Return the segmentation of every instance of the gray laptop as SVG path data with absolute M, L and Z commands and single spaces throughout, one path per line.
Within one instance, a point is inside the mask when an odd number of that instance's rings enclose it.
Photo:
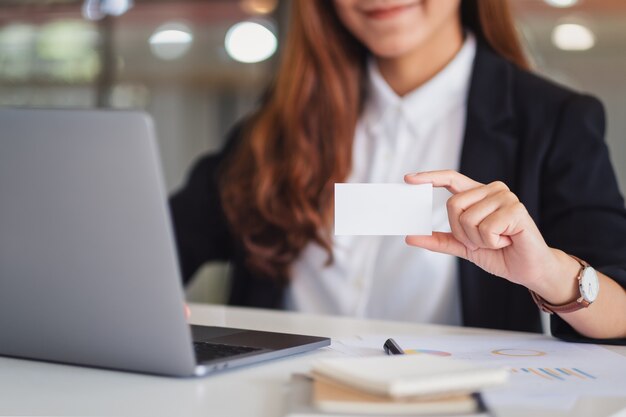
M 188 326 L 184 316 L 184 299 L 152 121 L 146 114 L 136 112 L 34 110 L 0 109 L 0 355 L 172 376 L 198 376 L 225 369 L 302 352 L 328 345 L 330 341 L 326 338 L 213 327 Z

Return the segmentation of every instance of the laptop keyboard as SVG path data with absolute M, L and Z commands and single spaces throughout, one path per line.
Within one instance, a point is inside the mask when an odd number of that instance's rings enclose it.
M 262 348 L 243 346 L 238 346 L 205 342 L 199 342 L 195 341 L 193 343 L 197 361 L 200 363 L 223 358 L 241 355 L 262 350 Z

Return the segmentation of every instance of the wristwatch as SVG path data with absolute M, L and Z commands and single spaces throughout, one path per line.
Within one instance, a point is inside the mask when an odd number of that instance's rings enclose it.
M 597 298 L 599 291 L 599 280 L 596 271 L 586 262 L 572 255 L 569 255 L 580 264 L 581 268 L 577 277 L 580 294 L 580 297 L 575 300 L 565 304 L 557 305 L 550 304 L 532 290 L 529 290 L 534 301 L 541 310 L 550 314 L 557 313 L 568 313 L 589 307 Z

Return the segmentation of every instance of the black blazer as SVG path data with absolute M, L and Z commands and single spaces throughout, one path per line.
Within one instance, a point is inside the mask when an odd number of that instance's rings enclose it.
M 626 212 L 603 139 L 605 126 L 603 107 L 597 99 L 571 91 L 518 68 L 495 53 L 484 44 L 479 43 L 468 98 L 466 125 L 460 168 L 461 173 L 485 184 L 499 179 L 506 183 L 525 205 L 549 245 L 586 260 L 593 266 L 626 287 Z M 270 280 L 257 276 L 245 267 L 243 247 L 230 233 L 218 196 L 217 171 L 224 157 L 238 140 L 239 130 L 234 129 L 223 152 L 201 158 L 192 170 L 185 186 L 171 197 L 171 208 L 184 281 L 188 281 L 201 265 L 212 260 L 231 261 L 234 270 L 229 304 L 269 308 L 282 308 L 284 288 Z M 466 326 L 541 332 L 540 314 L 526 288 L 491 275 L 470 263 L 460 260 L 460 281 L 463 322 Z M 557 316 L 552 315 L 552 333 L 563 338 L 578 338 L 576 332 Z

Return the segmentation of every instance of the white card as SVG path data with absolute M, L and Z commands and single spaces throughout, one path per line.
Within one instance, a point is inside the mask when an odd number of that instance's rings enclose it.
M 432 211 L 433 189 L 431 184 L 414 185 L 404 184 L 353 184 L 337 183 L 335 187 L 335 235 L 432 235 Z

